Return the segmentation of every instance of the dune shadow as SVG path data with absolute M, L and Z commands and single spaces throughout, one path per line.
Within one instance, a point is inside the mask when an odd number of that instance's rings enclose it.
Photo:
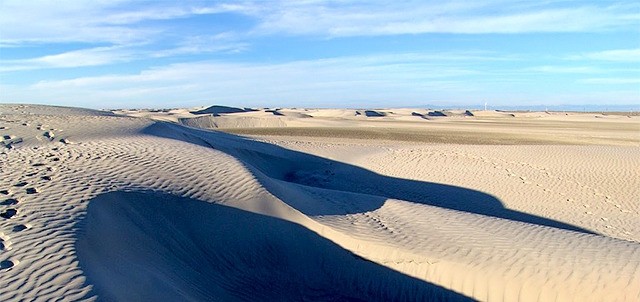
M 379 111 L 369 110 L 365 110 L 364 113 L 366 117 L 383 117 L 387 116 L 387 113 Z
M 173 139 L 209 147 L 231 155 L 245 164 L 247 168 L 257 174 L 258 178 L 271 193 L 296 207 L 296 201 L 291 201 L 282 194 L 277 185 L 259 174 L 264 175 L 273 180 L 315 188 L 369 195 L 368 202 L 359 197 L 356 205 L 342 208 L 337 211 L 335 207 L 317 207 L 305 210 L 298 208 L 304 213 L 310 215 L 341 215 L 372 211 L 380 207 L 387 198 L 397 199 L 449 209 L 544 226 L 591 234 L 597 234 L 592 231 L 559 221 L 505 208 L 501 201 L 494 196 L 476 190 L 450 185 L 385 176 L 360 167 L 254 140 L 240 136 L 221 132 L 198 129 L 165 122 L 157 122 L 144 129 L 143 133 L 156 136 Z
M 198 115 L 206 114 L 207 115 L 219 116 L 221 114 L 240 113 L 253 111 L 257 111 L 257 110 L 249 108 L 239 108 L 224 106 L 214 105 L 201 110 L 195 111 L 191 111 L 190 113 Z
M 76 225 L 76 250 L 80 266 L 87 278 L 85 283 L 93 288 L 88 296 L 107 301 L 472 301 L 472 299 L 441 287 L 403 274 L 359 257 L 300 225 L 275 218 L 198 200 L 163 193 L 146 191 L 132 192 L 121 191 L 101 194 L 89 201 L 86 215 Z

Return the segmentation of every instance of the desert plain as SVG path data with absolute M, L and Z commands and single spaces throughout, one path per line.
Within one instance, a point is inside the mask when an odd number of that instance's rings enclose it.
M 0 104 L 0 301 L 463 301 L 640 301 L 640 116 L 633 112 L 538 112 L 481 110 L 440 110 L 411 108 L 361 109 L 239 108 L 222 106 L 157 110 L 98 110 L 25 104 Z

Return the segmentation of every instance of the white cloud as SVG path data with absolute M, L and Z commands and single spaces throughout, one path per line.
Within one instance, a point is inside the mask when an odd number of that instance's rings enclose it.
M 481 99 L 490 99 L 495 104 L 510 104 L 515 101 L 531 101 L 540 96 L 547 101 L 555 100 L 553 93 L 540 94 L 536 85 L 532 86 L 526 77 L 508 70 L 503 74 L 484 70 L 483 66 L 500 55 L 493 53 L 444 53 L 422 54 L 401 54 L 345 57 L 267 64 L 231 63 L 210 61 L 175 64 L 148 69 L 134 74 L 117 74 L 61 80 L 42 81 L 32 85 L 3 87 L 0 102 L 43 102 L 90 107 L 163 107 L 203 105 L 221 103 L 248 106 L 349 106 L 386 106 L 390 104 L 422 104 L 436 102 L 469 103 Z M 558 101 L 579 103 L 594 98 L 589 94 L 598 95 L 594 91 L 586 91 Z M 637 101 L 639 96 L 627 93 L 617 98 L 619 102 Z
M 98 47 L 94 48 L 84 49 L 32 58 L 17 60 L 0 60 L 0 72 L 4 72 L 28 70 L 55 68 L 65 68 L 104 65 L 127 61 L 133 58 L 134 54 L 132 50 L 119 47 Z
M 1 43 L 6 46 L 29 43 L 81 42 L 123 44 L 135 42 L 147 41 L 162 34 L 165 28 L 158 26 L 142 26 L 138 24 L 143 21 L 178 19 L 196 15 L 221 13 L 237 9 L 226 5 L 200 6 L 162 1 L 151 2 L 125 1 L 65 1 L 61 3 L 53 1 L 2 1 L 0 5 L 0 26 L 2 30 Z
M 335 36 L 362 36 L 429 33 L 455 33 L 470 34 L 503 33 L 560 32 L 581 32 L 600 31 L 619 27 L 637 30 L 636 26 L 640 16 L 637 5 L 631 7 L 619 5 L 565 5 L 560 1 L 552 1 L 538 5 L 524 5 L 507 1 L 454 1 L 445 3 L 425 1 L 381 1 L 375 2 L 347 1 L 343 2 L 325 1 L 312 1 L 310 2 L 279 2 L 275 5 L 268 3 L 256 16 L 262 20 L 257 32 L 299 34 L 313 34 Z
M 640 84 L 640 78 L 590 78 L 586 79 L 583 79 L 578 82 L 582 83 L 589 84 L 614 85 L 621 85 L 636 84 Z M 638 87 L 639 91 L 640 93 L 640 87 Z
M 211 36 L 200 36 L 188 37 L 180 42 L 175 46 L 171 48 L 154 50 L 149 50 L 142 48 L 143 44 L 133 44 L 126 46 L 120 46 L 98 47 L 75 50 L 32 58 L 13 60 L 2 60 L 0 57 L 0 73 L 5 72 L 58 68 L 68 68 L 107 65 L 118 63 L 133 61 L 144 58 L 157 58 L 184 55 L 210 53 L 218 52 L 231 53 L 241 52 L 249 48 L 248 44 L 234 41 L 234 37 L 224 33 Z
M 570 59 L 581 60 L 597 60 L 601 61 L 624 62 L 640 62 L 640 48 L 633 49 L 622 49 L 608 50 L 597 52 L 593 52 L 577 55 L 571 56 Z
M 380 1 L 233 1 L 211 4 L 207 2 L 127 1 L 65 1 L 61 3 L 53 1 L 0 1 L 0 27 L 3 31 L 0 41 L 5 46 L 25 43 L 80 42 L 122 44 L 152 40 L 162 36 L 165 31 L 172 29 L 173 21 L 199 15 L 213 15 L 221 13 L 233 13 L 253 18 L 256 25 L 250 32 L 258 35 L 279 33 L 299 35 L 342 36 L 362 36 L 431 33 L 463 33 L 468 34 L 550 32 L 589 32 L 622 28 L 637 32 L 637 25 L 640 20 L 640 5 L 621 2 L 596 2 L 589 4 L 561 1 L 552 1 L 525 3 L 502 0 L 478 1 Z M 153 26 L 142 22 L 156 20 Z
M 464 53 L 426 55 L 414 54 L 356 57 L 346 57 L 273 64 L 251 64 L 212 62 L 184 63 L 150 69 L 134 74 L 119 74 L 61 80 L 49 80 L 22 87 L 5 88 L 1 101 L 7 102 L 18 101 L 69 103 L 85 100 L 111 104 L 115 107 L 132 105 L 131 99 L 139 106 L 151 106 L 159 102 L 184 106 L 201 102 L 252 103 L 246 105 L 258 105 L 259 101 L 301 106 L 333 101 L 355 102 L 361 100 L 381 103 L 388 100 L 424 101 L 451 97 L 449 92 L 461 93 L 475 89 L 460 78 L 479 75 L 480 71 L 464 67 L 459 63 L 466 58 Z M 472 54 L 466 60 L 482 60 L 482 55 Z
M 213 53 L 217 52 L 222 53 L 236 53 L 243 52 L 250 48 L 250 43 L 237 41 L 237 37 L 233 34 L 228 32 L 224 32 L 213 35 L 196 35 L 183 38 L 176 47 L 172 48 L 155 51 L 149 54 L 152 57 L 166 57 L 178 55 L 191 54 Z
M 595 67 L 587 66 L 561 66 L 546 65 L 542 66 L 537 66 L 525 69 L 529 71 L 545 73 L 573 74 L 587 74 L 599 72 L 603 71 Z

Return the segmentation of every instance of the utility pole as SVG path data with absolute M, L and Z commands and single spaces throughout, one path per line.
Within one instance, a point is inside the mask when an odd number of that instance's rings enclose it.
M 487 111 L 487 102 L 485 102 L 484 105 L 484 111 Z

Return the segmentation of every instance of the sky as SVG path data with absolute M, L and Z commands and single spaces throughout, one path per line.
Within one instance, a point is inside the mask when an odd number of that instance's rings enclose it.
M 602 105 L 640 107 L 640 1 L 511 0 L 465 1 L 348 1 L 303 0 L 299 1 L 22 1 L 0 0 L 0 103 L 34 103 L 99 108 L 167 108 L 200 106 L 213 104 L 253 107 L 326 107 L 359 108 L 439 106 L 482 106 L 486 101 L 493 109 L 508 106 Z

